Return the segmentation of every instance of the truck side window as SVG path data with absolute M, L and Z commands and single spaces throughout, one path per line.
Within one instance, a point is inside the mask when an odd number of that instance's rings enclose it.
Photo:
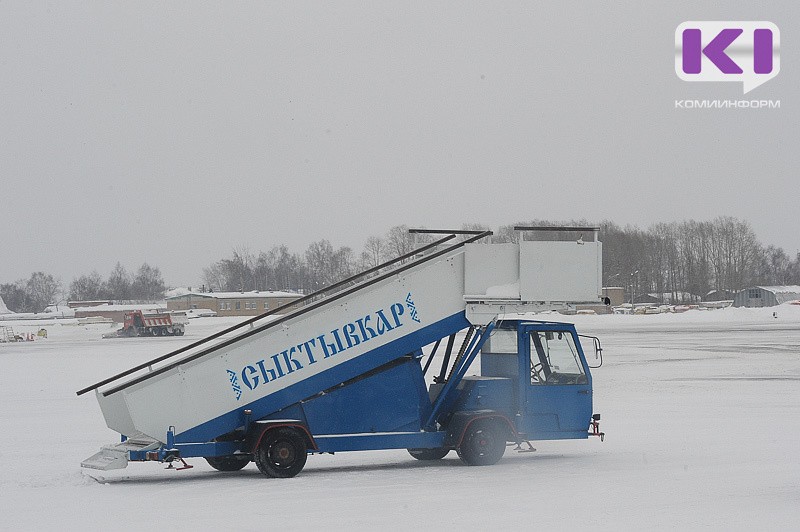
M 488 353 L 504 353 L 517 355 L 517 333 L 516 329 L 511 330 L 507 329 L 495 329 L 485 343 L 482 351 Z
M 530 333 L 531 373 L 531 384 L 586 384 L 588 381 L 583 368 L 571 334 L 567 332 L 551 331 L 535 331 Z

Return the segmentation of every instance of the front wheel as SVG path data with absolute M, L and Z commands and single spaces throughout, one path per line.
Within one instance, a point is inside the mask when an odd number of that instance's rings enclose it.
M 305 438 L 294 429 L 290 428 L 279 428 L 268 431 L 263 437 L 256 451 L 254 456 L 257 467 L 265 475 L 276 478 L 290 478 L 298 474 L 303 468 L 307 459 L 307 451 Z
M 506 431 L 497 423 L 490 420 L 478 420 L 471 423 L 457 451 L 460 458 L 469 465 L 492 465 L 499 461 L 505 452 L 506 442 Z

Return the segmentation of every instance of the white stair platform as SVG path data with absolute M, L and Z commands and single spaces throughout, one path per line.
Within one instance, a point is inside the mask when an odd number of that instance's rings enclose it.
M 158 449 L 162 443 L 142 434 L 139 434 L 129 438 L 123 442 L 103 446 L 99 452 L 92 456 L 81 462 L 81 467 L 100 470 L 104 470 L 121 469 L 127 466 L 129 455 L 129 451 L 145 451 Z

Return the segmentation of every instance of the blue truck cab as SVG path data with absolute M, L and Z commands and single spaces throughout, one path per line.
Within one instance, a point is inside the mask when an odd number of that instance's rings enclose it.
M 483 346 L 480 357 L 481 373 L 473 386 L 476 390 L 464 402 L 464 408 L 486 406 L 504 412 L 514 421 L 514 428 L 521 439 L 532 440 L 586 438 L 592 417 L 592 376 L 578 335 L 573 324 L 538 321 L 505 321 L 498 324 Z

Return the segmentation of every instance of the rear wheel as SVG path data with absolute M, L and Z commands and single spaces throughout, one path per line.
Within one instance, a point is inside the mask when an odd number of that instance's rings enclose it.
M 265 475 L 276 478 L 289 478 L 298 474 L 304 467 L 307 457 L 307 451 L 305 439 L 297 430 L 290 428 L 278 428 L 269 431 L 264 435 L 254 455 L 255 461 L 258 468 Z
M 409 454 L 413 457 L 418 460 L 429 461 L 442 459 L 449 453 L 450 449 L 442 448 L 434 448 L 432 449 L 421 448 L 417 449 L 408 449 Z
M 457 450 L 459 457 L 466 463 L 470 465 L 493 465 L 504 455 L 506 444 L 506 431 L 498 423 L 491 420 L 477 420 L 469 426 L 460 445 Z
M 234 455 L 235 456 L 206 457 L 206 461 L 215 469 L 219 471 L 236 471 L 240 470 L 250 462 L 250 457 L 246 455 L 242 456 Z

